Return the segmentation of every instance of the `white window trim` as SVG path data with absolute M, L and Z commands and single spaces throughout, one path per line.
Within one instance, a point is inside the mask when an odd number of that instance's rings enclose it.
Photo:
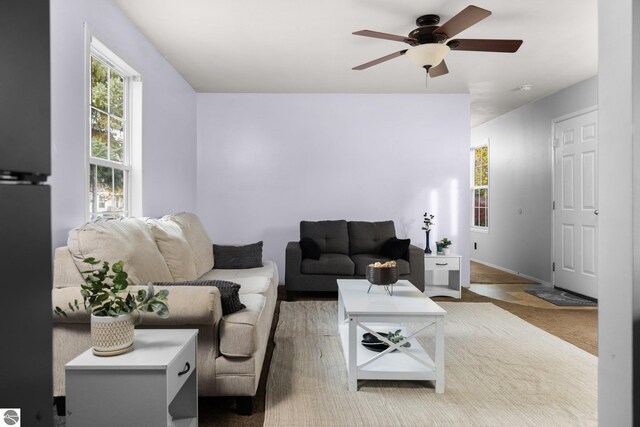
M 470 193 L 470 209 L 471 213 L 470 218 L 471 222 L 470 229 L 473 232 L 489 234 L 491 202 L 490 200 L 492 192 L 490 188 L 492 180 L 491 177 L 491 163 L 490 154 L 491 156 L 490 142 L 489 137 L 471 144 L 470 151 Z M 474 225 L 474 193 L 475 185 L 474 187 L 475 167 L 475 149 L 485 146 L 487 147 L 489 163 L 488 168 L 488 184 L 486 187 L 488 195 L 487 199 L 488 205 L 486 213 L 487 217 L 487 227 L 482 227 Z
M 118 168 L 128 170 L 126 205 L 130 216 L 142 216 L 142 75 L 99 40 L 92 33 L 85 22 L 85 112 L 84 116 L 85 132 L 85 165 L 83 201 L 85 221 L 90 221 L 91 217 L 88 206 L 90 167 L 91 163 L 112 168 L 113 164 L 108 160 L 91 158 L 91 127 L 88 119 L 91 113 L 91 55 L 94 54 L 113 68 L 129 78 L 126 108 L 127 106 L 125 132 L 128 143 L 126 147 L 125 157 L 128 161 L 128 166 L 123 167 L 118 164 Z

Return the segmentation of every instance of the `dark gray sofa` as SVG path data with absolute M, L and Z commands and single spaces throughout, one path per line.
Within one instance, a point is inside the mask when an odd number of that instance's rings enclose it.
M 385 262 L 391 259 L 380 254 L 380 249 L 385 242 L 396 235 L 393 221 L 372 222 L 335 220 L 318 222 L 300 221 L 300 239 L 312 238 L 320 248 L 320 259 L 303 259 L 299 241 L 289 242 L 286 248 L 285 289 L 289 300 L 296 292 L 315 291 L 337 291 L 337 279 L 364 278 L 367 265 L 377 261 Z M 409 281 L 422 291 L 424 287 L 424 250 L 411 244 L 404 259 L 396 259 L 400 279 Z

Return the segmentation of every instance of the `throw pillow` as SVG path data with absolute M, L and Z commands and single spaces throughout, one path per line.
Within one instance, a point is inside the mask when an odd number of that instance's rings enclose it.
M 317 242 L 310 238 L 306 237 L 300 240 L 299 244 L 301 249 L 302 255 L 302 259 L 311 259 L 318 260 L 320 259 L 321 251 L 320 247 Z
M 406 259 L 410 243 L 410 239 L 399 239 L 396 237 L 392 237 L 387 240 L 382 246 L 380 250 L 380 254 L 394 260 L 402 259 Z
M 263 241 L 252 244 L 243 246 L 225 245 L 219 245 L 213 244 L 213 249 L 215 260 L 215 269 L 245 269 L 262 267 L 262 255 Z
M 173 282 L 155 282 L 154 285 L 163 286 L 214 286 L 218 288 L 220 292 L 223 315 L 231 314 L 247 307 L 241 303 L 239 296 L 239 291 L 241 285 L 233 282 L 218 280 L 193 280 L 195 281 Z

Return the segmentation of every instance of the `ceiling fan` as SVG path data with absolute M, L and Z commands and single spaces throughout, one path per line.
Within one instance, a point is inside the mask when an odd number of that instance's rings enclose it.
M 425 68 L 427 75 L 433 78 L 449 73 L 444 57 L 452 50 L 515 53 L 524 41 L 521 40 L 485 39 L 449 39 L 489 16 L 491 12 L 473 5 L 470 5 L 439 27 L 440 17 L 429 13 L 416 19 L 417 28 L 409 33 L 407 37 L 368 30 L 354 31 L 354 35 L 397 41 L 409 44 L 411 47 L 379 58 L 352 68 L 354 70 L 362 70 L 400 56 L 405 55 L 421 67 Z

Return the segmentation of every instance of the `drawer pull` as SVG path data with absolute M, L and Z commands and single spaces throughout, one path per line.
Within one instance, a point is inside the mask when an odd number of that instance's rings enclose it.
M 178 376 L 181 376 L 189 372 L 190 370 L 190 366 L 189 362 L 186 362 L 184 369 L 182 371 L 178 373 Z
M 448 263 L 436 263 L 437 266 L 444 266 L 448 265 Z

